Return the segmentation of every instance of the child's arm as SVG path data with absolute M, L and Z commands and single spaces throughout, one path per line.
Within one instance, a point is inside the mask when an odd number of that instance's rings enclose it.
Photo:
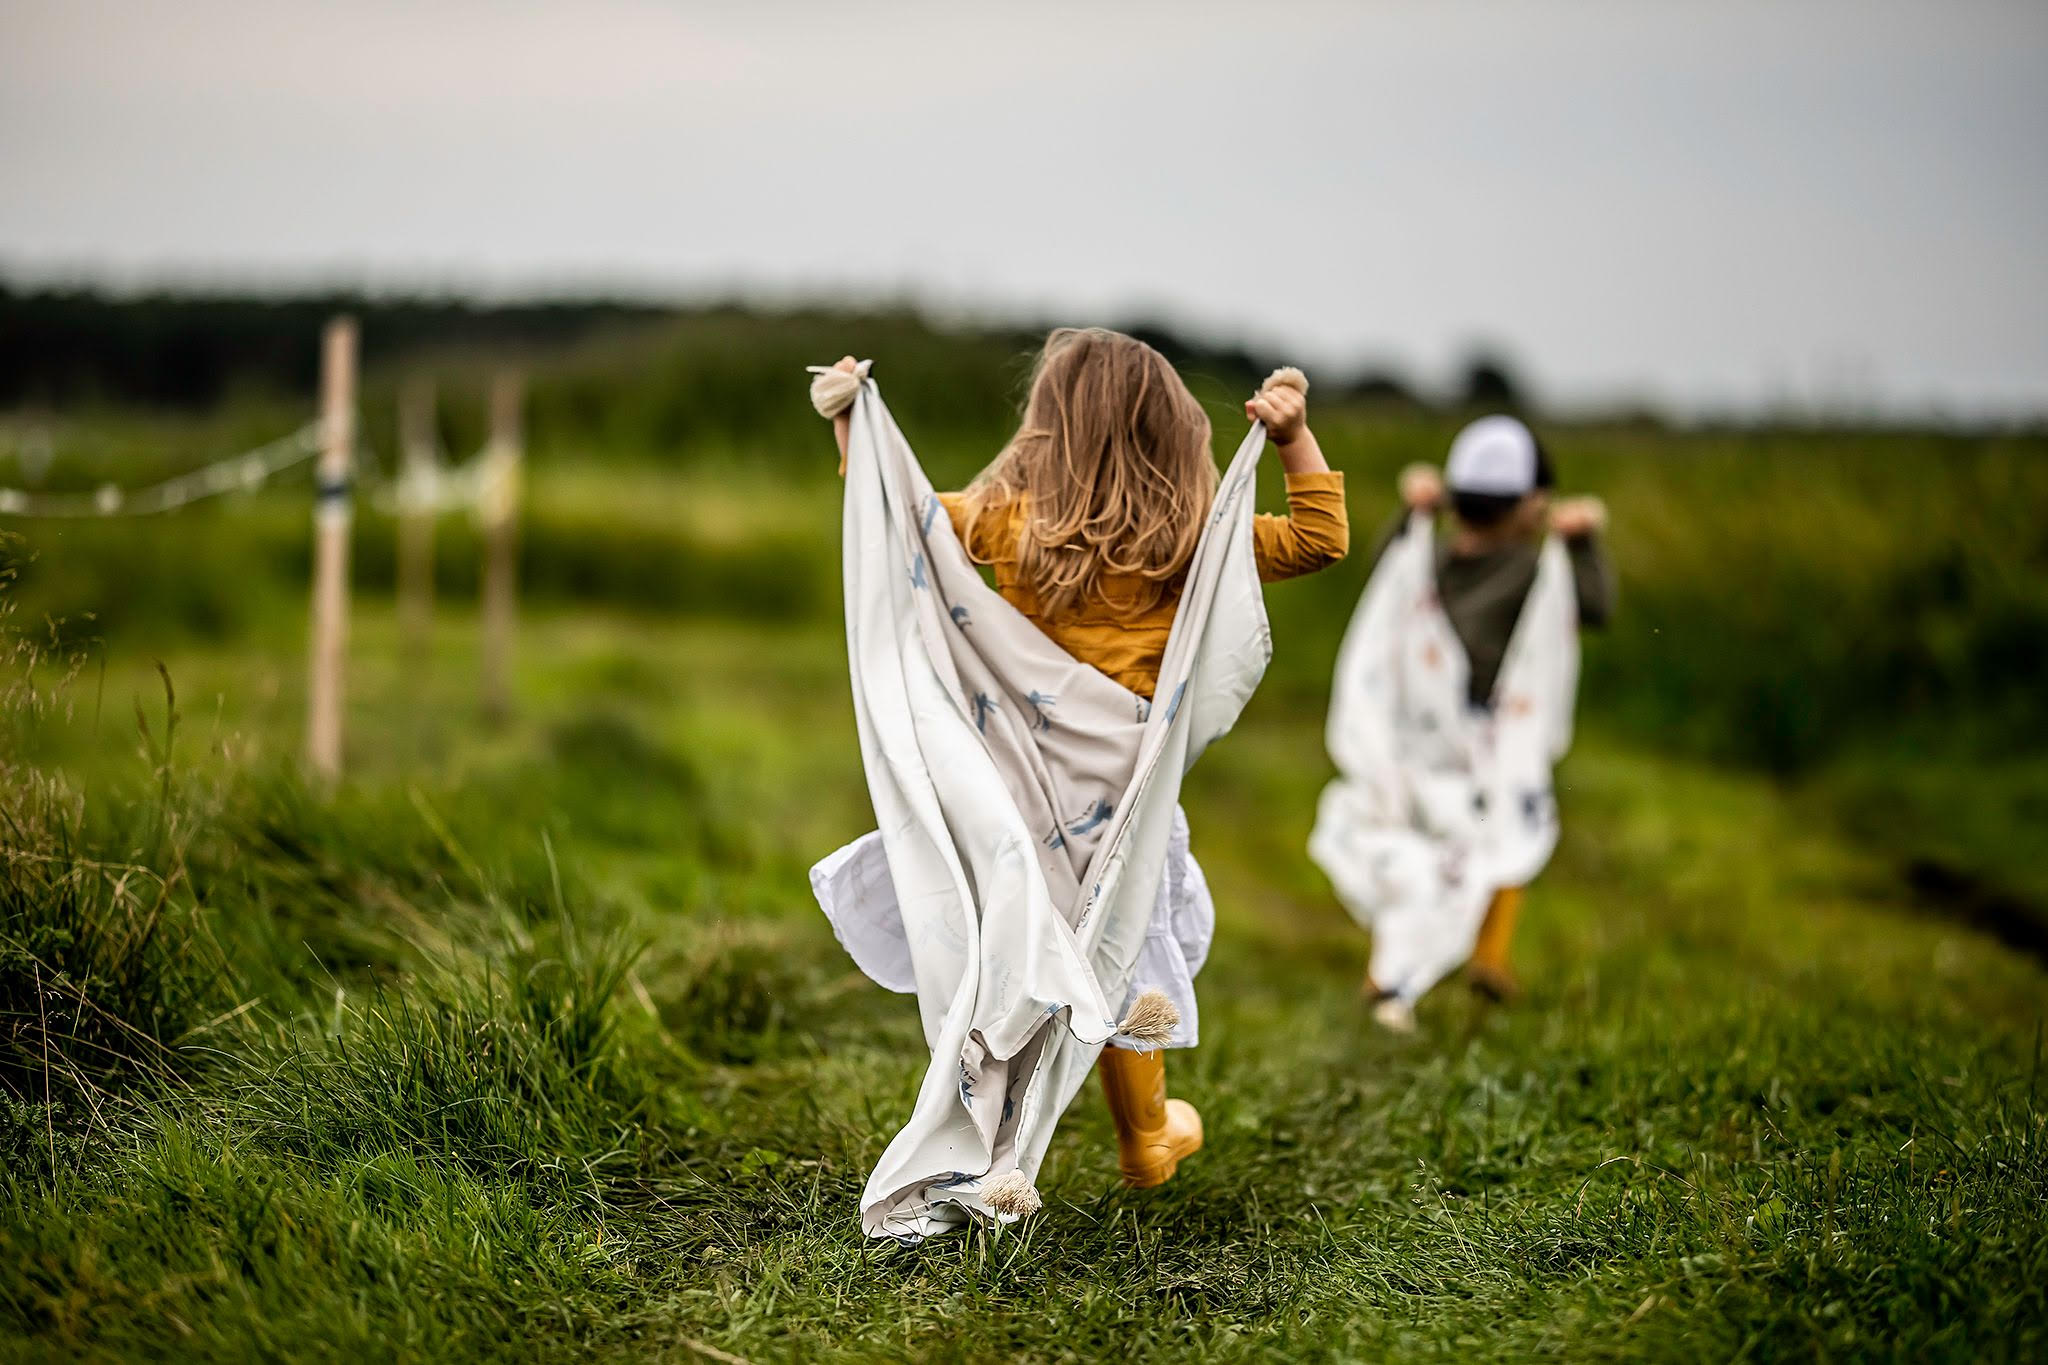
M 1279 453 L 1286 476 L 1289 516 L 1257 516 L 1253 526 L 1255 555 L 1262 580 L 1271 582 L 1313 572 L 1342 560 L 1349 549 L 1349 530 L 1342 474 L 1330 470 L 1306 421 L 1306 393 L 1284 384 L 1271 382 L 1245 404 L 1247 417 L 1265 423 L 1268 437 Z
M 1436 467 L 1418 462 L 1406 466 L 1399 475 L 1397 482 L 1400 505 L 1383 525 L 1372 545 L 1367 566 L 1368 573 L 1375 569 L 1387 550 L 1405 533 L 1414 515 L 1434 516 L 1445 496 L 1442 478 Z
M 833 431 L 840 455 L 838 471 L 840 476 L 844 477 L 847 465 L 847 454 L 850 437 L 851 416 L 849 411 L 840 413 L 832 418 Z M 850 373 L 855 371 L 859 362 L 850 354 L 834 364 L 834 369 Z
M 1313 433 L 1307 426 L 1305 393 L 1292 387 L 1270 383 L 1245 404 L 1248 419 L 1265 422 L 1268 438 L 1279 452 L 1283 468 L 1287 474 L 1331 473 Z
M 1432 514 L 1439 509 L 1446 495 L 1442 475 L 1434 466 L 1419 461 L 1404 467 L 1397 479 L 1397 490 L 1403 507 L 1402 512 L 1403 517 L 1412 512 Z
M 1596 497 L 1579 497 L 1561 500 L 1551 511 L 1551 529 L 1565 540 L 1572 563 L 1581 626 L 1602 629 L 1612 618 L 1616 600 L 1615 577 L 1599 537 L 1607 522 L 1606 504 Z

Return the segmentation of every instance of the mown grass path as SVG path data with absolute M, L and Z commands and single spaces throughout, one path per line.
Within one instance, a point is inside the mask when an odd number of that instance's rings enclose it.
M 0 1245 L 0 1355 L 12 1359 L 1521 1359 L 2038 1359 L 2048 1348 L 2048 1115 L 2040 1073 L 2045 972 L 1972 931 L 1913 912 L 1884 859 L 1849 848 L 1773 787 L 1604 743 L 1596 716 L 1563 774 L 1566 842 L 1532 898 L 1517 959 L 1530 993 L 1515 1009 L 1484 1008 L 1450 984 L 1425 1004 L 1417 1038 L 1376 1033 L 1355 998 L 1365 947 L 1300 851 L 1325 768 L 1316 716 L 1263 697 L 1192 778 L 1186 803 L 1223 920 L 1202 990 L 1205 1046 L 1170 1060 L 1172 1087 L 1204 1110 L 1210 1145 L 1158 1192 L 1120 1191 L 1106 1114 L 1091 1091 L 1070 1112 L 1041 1179 L 1048 1208 L 1023 1228 L 898 1249 L 859 1236 L 854 1196 L 913 1093 L 922 1058 L 912 1007 L 857 976 L 807 898 L 804 865 L 865 825 L 837 633 L 559 616 L 530 623 L 516 727 L 484 736 L 469 723 L 467 639 L 452 625 L 432 669 L 401 668 L 381 616 L 361 625 L 353 783 L 329 803 L 278 777 L 301 716 L 292 639 L 167 659 L 182 696 L 174 846 L 191 943 L 215 943 L 230 972 L 219 1014 L 174 1036 L 183 1079 L 166 1090 L 115 1070 L 73 1098 L 9 1100 Z M 136 850 L 151 782 L 129 739 L 140 659 L 113 659 L 103 701 L 78 707 L 41 753 L 88 787 L 88 834 Z M 18 957 L 35 911 L 16 907 L 7 930 Z M 151 970 L 191 971 L 197 948 Z

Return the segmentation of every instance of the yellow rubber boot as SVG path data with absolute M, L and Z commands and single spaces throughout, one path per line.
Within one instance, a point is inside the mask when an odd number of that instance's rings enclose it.
M 1497 1001 L 1511 1001 L 1520 994 L 1520 986 L 1508 965 L 1509 949 L 1522 905 L 1523 889 L 1519 887 L 1504 887 L 1497 889 L 1490 903 L 1467 969 L 1468 980 L 1475 990 Z
M 1163 1183 L 1174 1175 L 1180 1161 L 1203 1146 L 1203 1126 L 1198 1112 L 1187 1102 L 1166 1096 L 1163 1051 L 1137 1052 L 1111 1047 L 1102 1050 L 1098 1064 L 1105 1097 L 1117 1131 L 1120 1173 L 1126 1186 L 1146 1189 Z

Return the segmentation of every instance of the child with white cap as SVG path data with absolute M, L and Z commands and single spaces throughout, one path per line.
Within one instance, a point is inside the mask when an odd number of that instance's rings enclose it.
M 1352 913 L 1370 926 L 1376 943 L 1367 983 L 1383 1023 L 1411 1026 L 1413 1001 L 1466 957 L 1472 987 L 1499 1000 L 1518 992 L 1507 958 L 1525 883 L 1546 862 L 1557 833 L 1549 770 L 1568 744 L 1576 685 L 1578 628 L 1604 626 L 1614 608 L 1614 578 L 1599 538 L 1607 513 L 1596 497 L 1551 500 L 1555 472 L 1537 436 L 1516 418 L 1490 415 L 1458 433 L 1442 475 L 1427 465 L 1409 466 L 1398 479 L 1402 505 L 1373 549 L 1374 574 L 1346 640 L 1333 692 L 1328 738 L 1341 775 L 1326 792 L 1310 847 Z M 1435 515 L 1447 505 L 1453 517 L 1449 535 L 1438 536 Z

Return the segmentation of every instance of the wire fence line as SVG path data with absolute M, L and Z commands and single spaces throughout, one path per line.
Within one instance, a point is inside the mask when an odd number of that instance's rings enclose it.
M 206 498 L 234 491 L 252 491 L 279 473 L 312 459 L 319 452 L 321 429 L 317 421 L 248 451 L 219 459 L 200 468 L 139 489 L 129 490 L 108 482 L 91 493 L 46 493 L 15 488 L 0 488 L 0 514 L 39 518 L 94 518 L 155 515 Z
M 431 386 L 411 385 L 402 395 L 398 436 L 403 460 L 387 467 L 361 436 L 358 416 L 358 330 L 352 317 L 332 317 L 322 332 L 318 420 L 254 448 L 138 489 L 107 482 L 92 492 L 55 492 L 0 486 L 0 518 L 117 519 L 160 514 L 234 491 L 252 492 L 287 471 L 317 460 L 313 472 L 306 755 L 311 772 L 328 784 L 342 775 L 350 600 L 349 545 L 356 493 L 364 492 L 372 508 L 398 517 L 397 593 L 400 617 L 415 640 L 423 639 L 431 614 L 434 520 L 443 511 L 467 507 L 479 526 L 483 557 L 479 586 L 484 713 L 501 722 L 510 711 L 512 654 L 516 620 L 517 535 L 524 455 L 524 380 L 517 371 L 500 372 L 491 387 L 489 438 L 479 453 L 452 464 L 434 428 Z M 22 450 L 23 477 L 33 484 L 49 466 L 50 444 L 46 439 Z
M 275 477 L 314 459 L 322 449 L 322 424 L 316 420 L 267 443 L 151 485 L 130 489 L 108 482 L 92 492 L 52 493 L 0 485 L 0 516 L 45 519 L 98 519 L 159 515 L 205 499 L 233 492 L 253 492 Z M 368 486 L 377 509 L 392 515 L 428 515 L 464 507 L 479 507 L 488 496 L 490 445 L 456 466 L 439 459 L 411 467 L 395 479 L 385 476 L 375 452 L 364 444 L 356 449 L 354 462 L 359 482 Z
M 432 515 L 464 508 L 481 509 L 491 500 L 495 483 L 493 445 L 489 443 L 459 464 L 451 462 L 438 444 L 430 461 L 403 463 L 396 478 L 377 478 L 372 481 L 371 498 L 378 511 L 392 516 Z

